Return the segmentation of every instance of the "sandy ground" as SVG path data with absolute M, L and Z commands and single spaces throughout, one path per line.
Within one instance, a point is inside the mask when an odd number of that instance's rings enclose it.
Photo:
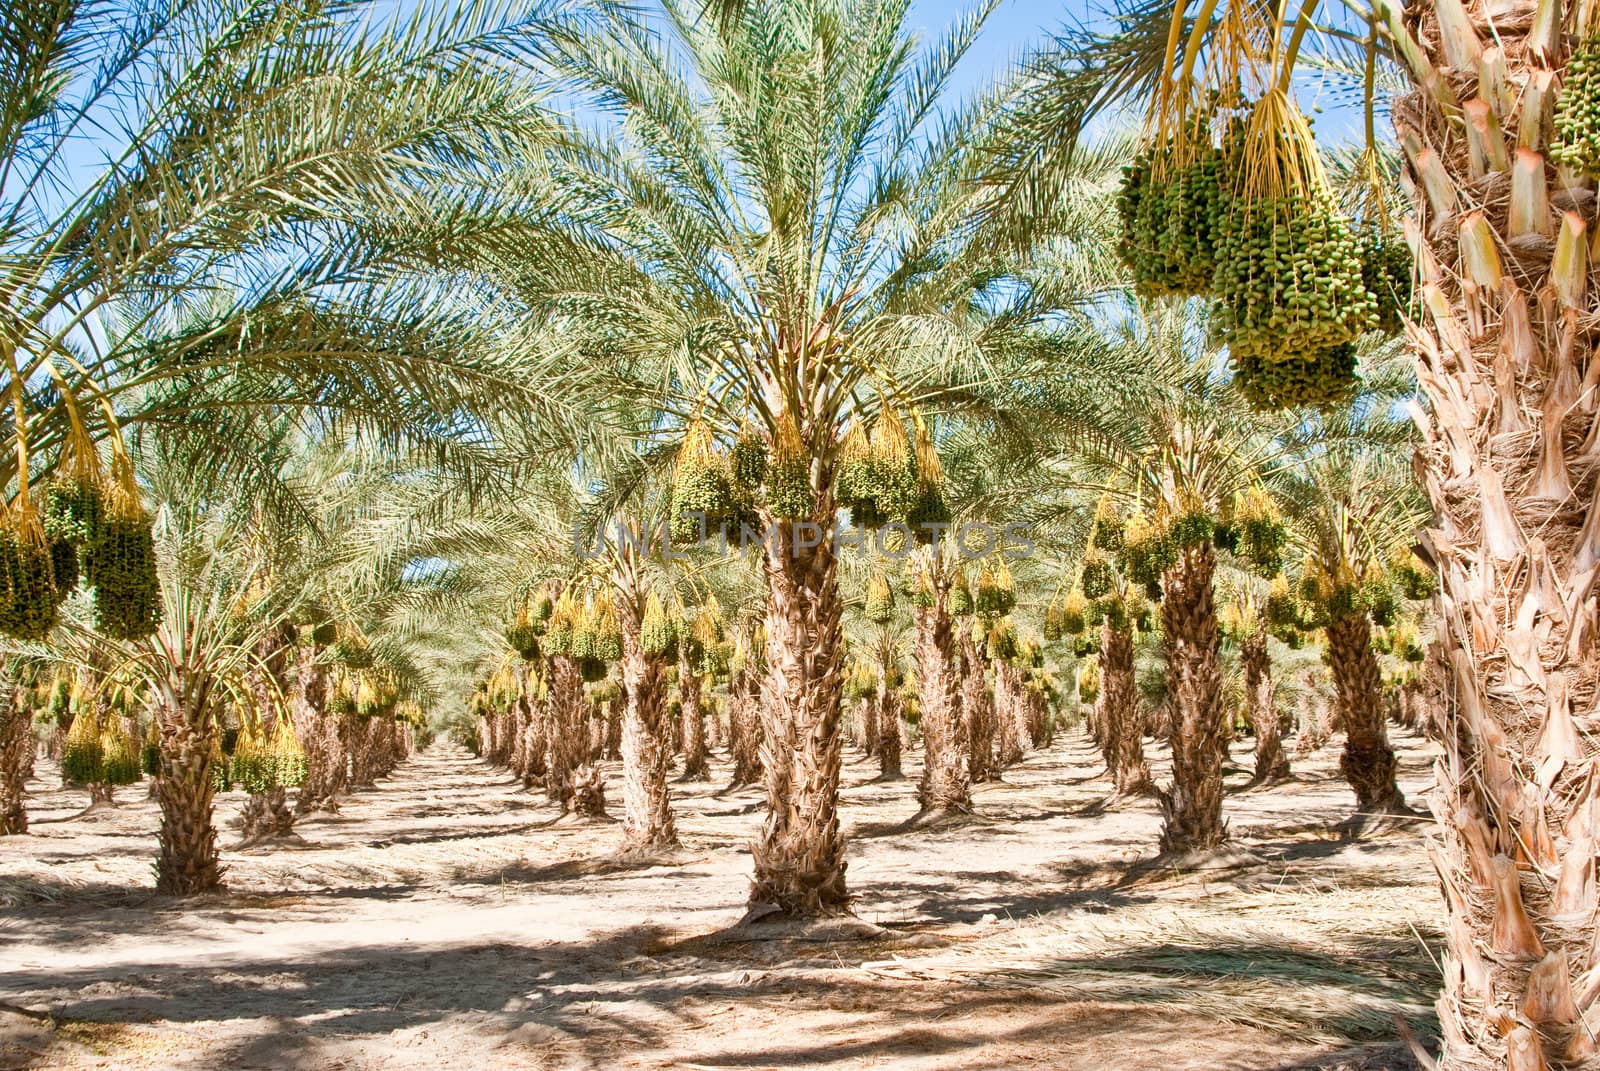
M 849 876 L 860 917 L 895 932 L 869 941 L 747 940 L 739 929 L 761 796 L 754 788 L 725 793 L 726 765 L 709 784 L 673 785 L 684 851 L 675 864 L 628 868 L 609 861 L 618 828 L 561 823 L 541 798 L 447 744 L 426 751 L 334 814 L 301 822 L 304 845 L 226 854 L 228 893 L 184 902 L 154 896 L 151 866 L 158 813 L 141 786 L 122 790 L 123 806 L 78 817 L 85 795 L 60 790 L 44 763 L 30 800 L 34 833 L 0 841 L 0 1068 L 193 1069 L 864 1068 L 927 1071 L 1004 1068 L 1141 1069 L 1395 1069 L 1415 1066 L 1394 1039 L 1397 1014 L 1426 1036 L 1436 978 L 1436 902 L 1417 827 L 1350 844 L 1331 831 L 1353 799 L 1336 772 L 1337 743 L 1296 764 L 1296 781 L 1269 789 L 1247 789 L 1248 740 L 1236 745 L 1226 807 L 1244 864 L 1187 871 L 1152 865 L 1160 820 L 1152 799 L 1108 802 L 1096 755 L 1078 731 L 977 791 L 978 818 L 957 828 L 913 829 L 914 780 L 877 784 L 871 761 L 849 753 L 842 811 L 850 838 Z M 1427 745 L 1400 732 L 1405 790 L 1414 799 L 1429 782 Z M 226 849 L 242 798 L 231 793 L 219 803 Z

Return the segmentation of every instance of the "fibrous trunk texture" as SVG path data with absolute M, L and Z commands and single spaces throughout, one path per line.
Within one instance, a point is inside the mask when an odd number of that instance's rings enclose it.
M 337 717 L 326 709 L 328 679 L 326 669 L 319 660 L 322 648 L 307 645 L 297 652 L 296 678 L 297 683 L 291 709 L 294 722 L 307 758 L 307 773 L 296 803 L 296 812 L 302 815 L 319 810 L 337 811 L 337 797 L 348 789 L 347 759 Z
M 897 691 L 888 688 L 881 677 L 875 691 L 876 698 L 878 735 L 876 748 L 880 766 L 879 780 L 898 780 L 903 778 L 900 698 Z
M 1356 796 L 1359 816 L 1403 812 L 1406 808 L 1396 781 L 1396 755 L 1387 737 L 1380 668 L 1370 643 L 1370 620 L 1365 612 L 1338 615 L 1329 622 L 1324 657 L 1334 677 L 1340 719 L 1346 730 L 1346 743 L 1339 765 Z
M 1311 754 L 1326 744 L 1331 734 L 1330 714 L 1317 688 L 1315 675 L 1308 672 L 1301 677 L 1302 687 L 1297 704 L 1295 757 L 1302 758 Z
M 961 675 L 960 688 L 960 706 L 970 745 L 970 775 L 972 783 L 981 783 L 998 778 L 999 770 L 996 760 L 996 717 L 995 708 L 987 682 L 986 665 L 983 653 L 967 629 L 962 628 L 959 642 Z
M 213 821 L 213 783 L 211 762 L 216 725 L 204 684 L 183 674 L 169 685 L 168 697 L 159 712 L 161 757 L 158 795 L 161 811 L 157 868 L 157 891 L 171 895 L 192 895 L 220 889 L 223 880 Z
M 605 788 L 603 775 L 600 769 L 591 763 L 585 763 L 574 770 L 572 776 L 573 790 L 570 802 L 570 813 L 581 818 L 601 818 L 606 816 Z
M 878 737 L 877 718 L 878 712 L 875 691 L 862 697 L 858 707 L 858 718 L 859 746 L 867 757 L 876 756 Z
M 607 703 L 605 717 L 605 734 L 604 757 L 610 760 L 621 760 L 621 751 L 622 723 L 624 704 L 624 698 L 619 688 Z
M 1227 837 L 1221 815 L 1223 762 L 1227 754 L 1221 698 L 1220 643 L 1213 593 L 1214 551 L 1208 543 L 1185 549 L 1163 576 L 1162 620 L 1167 659 L 1167 693 L 1171 711 L 1170 739 L 1173 770 L 1173 784 L 1159 793 L 1165 820 L 1160 843 L 1164 852 L 1204 851 L 1219 846 Z
M 729 705 L 729 746 L 734 768 L 731 784 L 735 786 L 758 783 L 762 780 L 760 700 L 759 679 L 747 670 L 741 670 L 730 688 Z
M 686 781 L 703 781 L 709 779 L 710 774 L 703 704 L 703 683 L 701 677 L 690 669 L 687 660 L 682 660 L 679 669 L 680 693 L 684 746 L 684 770 L 681 778 Z
M 1152 786 L 1150 770 L 1143 753 L 1141 719 L 1139 714 L 1132 637 L 1129 631 L 1115 629 L 1108 623 L 1102 623 L 1098 664 L 1100 687 L 1095 706 L 1095 718 L 1100 727 L 1103 755 L 1118 794 L 1146 793 Z
M 292 833 L 295 817 L 293 810 L 288 805 L 287 790 L 282 787 L 274 787 L 265 793 L 252 794 L 247 801 L 241 816 L 243 842 L 250 843 L 270 839 L 287 837 Z
M 994 662 L 994 715 L 996 722 L 997 752 L 998 763 L 1001 768 L 1008 768 L 1021 762 L 1025 753 L 1025 743 L 1028 738 L 1027 722 L 1028 714 L 1021 674 L 1006 658 Z
M 345 736 L 350 752 L 350 788 L 355 789 L 372 788 L 377 774 L 377 740 L 378 718 L 357 718 L 351 717 L 346 723 Z
M 1240 657 L 1243 673 L 1247 710 L 1255 742 L 1254 749 L 1255 762 L 1253 780 L 1258 783 L 1272 783 L 1286 779 L 1290 773 L 1289 763 L 1282 746 L 1281 729 L 1265 629 L 1258 627 L 1241 641 Z
M 842 683 L 841 611 L 834 546 L 828 537 L 812 546 L 814 527 L 830 534 L 836 517 L 830 504 L 815 518 L 816 525 L 779 522 L 764 542 L 763 557 L 768 589 L 766 613 L 766 676 L 760 702 L 762 725 L 760 752 L 769 809 L 754 851 L 754 875 L 750 904 L 774 905 L 782 915 L 796 917 L 835 915 L 847 911 L 845 844 L 837 815 L 842 742 L 840 727 Z
M 667 778 L 671 755 L 666 696 L 666 663 L 660 658 L 647 656 L 640 645 L 639 636 L 643 597 L 636 591 L 622 591 L 620 613 L 624 642 L 621 679 L 625 702 L 622 723 L 623 799 L 623 853 L 651 854 L 675 848 L 678 843 Z
M 574 787 L 573 773 L 587 758 L 588 735 L 584 728 L 585 710 L 582 675 L 577 663 L 567 655 L 556 655 L 550 659 L 548 711 L 545 721 L 546 738 L 544 749 L 547 755 L 544 782 L 546 797 L 565 811 L 569 807 Z
M 25 787 L 32 770 L 33 740 L 31 729 L 31 711 L 28 705 L 20 700 L 19 691 L 10 673 L 0 667 L 0 835 L 19 835 L 27 832 L 28 825 L 25 807 Z
M 959 692 L 954 661 L 955 645 L 952 619 L 945 605 L 946 591 L 936 585 L 934 606 L 915 610 L 914 651 L 924 747 L 924 769 L 918 799 L 924 812 L 961 813 L 971 811 L 971 773 L 966 727 L 958 709 Z
M 1406 11 L 1416 37 L 1412 92 L 1391 105 L 1416 205 L 1406 230 L 1416 248 L 1421 312 L 1407 330 L 1423 403 L 1415 410 L 1424 435 L 1416 461 L 1435 517 L 1420 541 L 1440 572 L 1439 627 L 1448 670 L 1442 757 L 1429 803 L 1443 836 L 1435 855 L 1446 903 L 1441 1065 L 1450 1069 L 1593 1067 L 1600 1010 L 1593 1002 L 1597 966 L 1595 856 L 1600 833 L 1595 752 L 1574 725 L 1573 713 L 1595 710 L 1600 654 L 1595 578 L 1600 568 L 1600 426 L 1597 421 L 1592 182 L 1556 170 L 1549 141 L 1558 91 L 1574 95 L 1571 113 L 1585 133 L 1592 128 L 1592 101 L 1567 65 L 1569 45 L 1581 41 L 1587 9 L 1542 3 L 1508 20 L 1494 4 L 1435 2 Z M 1462 254 L 1468 234 L 1484 235 L 1470 266 Z

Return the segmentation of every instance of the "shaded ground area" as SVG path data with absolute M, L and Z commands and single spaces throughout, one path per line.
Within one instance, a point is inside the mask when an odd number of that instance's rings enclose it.
M 915 780 L 877 784 L 871 762 L 853 755 L 844 775 L 851 883 L 861 917 L 895 932 L 870 942 L 741 941 L 724 932 L 743 915 L 751 839 L 760 823 L 760 791 L 723 792 L 727 767 L 709 784 L 673 785 L 686 849 L 673 866 L 624 867 L 608 862 L 617 828 L 559 823 L 544 801 L 450 746 L 436 746 L 333 814 L 300 823 L 303 845 L 227 854 L 229 892 L 184 903 L 151 892 L 156 809 L 135 786 L 119 809 L 80 816 L 84 794 L 54 789 L 54 771 L 42 767 L 31 801 L 35 834 L 0 841 L 0 1068 L 212 1069 L 659 1068 L 891 1068 L 897 1071 L 961 1071 L 1002 1067 L 1158 1069 L 1412 1068 L 1393 1036 L 1397 1014 L 1427 1035 L 1436 976 L 1435 896 L 1416 829 L 1349 844 L 1332 834 L 1353 799 L 1336 772 L 1337 743 L 1298 764 L 1295 782 L 1246 790 L 1247 742 L 1239 744 L 1226 805 L 1236 837 L 1252 856 L 1239 866 L 1183 872 L 1152 865 L 1160 819 L 1152 800 L 1106 802 L 1095 752 L 1075 731 L 978 792 L 979 818 L 956 828 L 910 829 Z M 1402 735 L 1404 787 L 1413 798 L 1427 785 L 1427 746 Z M 220 804 L 225 825 L 243 803 L 235 793 Z

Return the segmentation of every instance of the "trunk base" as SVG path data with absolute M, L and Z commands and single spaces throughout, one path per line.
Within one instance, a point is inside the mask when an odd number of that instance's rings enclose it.
M 241 848 L 256 845 L 268 840 L 277 841 L 292 838 L 295 814 L 287 803 L 287 791 L 280 787 L 263 794 L 252 795 L 246 803 L 241 818 Z

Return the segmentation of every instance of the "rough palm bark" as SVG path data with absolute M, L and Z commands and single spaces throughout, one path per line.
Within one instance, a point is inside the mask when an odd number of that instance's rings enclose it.
M 680 660 L 679 683 L 683 737 L 684 769 L 681 778 L 686 781 L 709 781 L 710 775 L 703 704 L 703 682 L 701 677 L 690 668 L 687 660 Z
M 295 814 L 288 801 L 288 791 L 282 787 L 274 787 L 263 793 L 254 793 L 247 800 L 241 814 L 241 839 L 244 844 L 253 844 L 266 840 L 289 837 L 293 832 Z
M 1289 762 L 1282 746 L 1281 729 L 1265 629 L 1258 626 L 1240 641 L 1240 658 L 1244 681 L 1246 705 L 1254 740 L 1254 782 L 1265 784 L 1282 781 L 1290 776 Z
M 621 760 L 621 746 L 622 722 L 624 703 L 623 696 L 619 688 L 610 698 L 606 706 L 605 721 L 605 734 L 604 757 L 610 760 Z
M 986 664 L 983 653 L 967 628 L 961 628 L 959 642 L 961 679 L 960 684 L 961 711 L 970 743 L 970 757 L 969 768 L 971 781 L 976 784 L 998 779 L 999 769 L 995 758 L 997 721 L 994 703 L 987 683 Z
M 902 763 L 901 702 L 897 691 L 888 687 L 881 674 L 875 690 L 878 731 L 877 748 L 880 770 L 878 781 L 900 780 L 904 777 Z
M 159 693 L 160 771 L 158 790 L 161 817 L 156 875 L 158 892 L 171 895 L 193 895 L 221 888 L 223 870 L 219 858 L 213 810 L 212 754 L 217 727 L 210 701 L 209 683 L 179 669 L 175 680 L 167 681 Z
M 1600 566 L 1600 484 L 1594 480 L 1600 433 L 1596 431 L 1594 286 L 1591 273 L 1592 183 L 1562 178 L 1550 157 L 1551 115 L 1567 75 L 1568 47 L 1589 30 L 1567 37 L 1560 5 L 1519 6 L 1512 20 L 1486 5 L 1436 2 L 1408 9 L 1418 41 L 1414 92 L 1393 102 L 1392 113 L 1418 193 L 1408 231 L 1419 249 L 1418 279 L 1424 314 L 1407 330 L 1424 404 L 1418 411 L 1425 435 L 1416 460 L 1436 519 L 1422 541 L 1440 574 L 1440 639 L 1449 655 L 1444 755 L 1429 803 L 1444 836 L 1436 857 L 1447 904 L 1441 1063 L 1450 1068 L 1593 1066 L 1600 1016 L 1587 983 L 1600 961 L 1593 937 L 1597 905 L 1594 864 L 1600 817 L 1595 806 L 1596 757 L 1574 726 L 1573 711 L 1594 711 L 1600 667 L 1595 581 Z M 1497 264 L 1464 261 L 1462 236 L 1478 234 L 1509 255 Z
M 971 780 L 968 735 L 959 708 L 960 693 L 955 661 L 956 648 L 953 621 L 946 604 L 948 584 L 935 581 L 932 586 L 933 605 L 915 609 L 914 654 L 924 747 L 924 768 L 918 798 L 923 813 L 965 813 L 971 810 Z
M 1143 750 L 1141 717 L 1139 713 L 1132 636 L 1129 631 L 1115 628 L 1108 622 L 1102 622 L 1098 659 L 1099 689 L 1095 705 L 1095 719 L 1101 727 L 1102 749 L 1108 772 L 1119 795 L 1148 792 L 1152 786 L 1151 774 Z
M 858 718 L 860 738 L 859 746 L 867 757 L 874 757 L 877 752 L 879 730 L 877 724 L 878 711 L 875 691 L 862 697 L 858 707 Z
M 823 501 L 812 525 L 778 522 L 762 548 L 767 587 L 766 626 L 766 675 L 760 703 L 762 727 L 760 752 L 769 809 L 753 851 L 755 869 L 750 905 L 769 905 L 788 917 L 840 915 L 848 910 L 845 847 L 837 812 L 842 745 L 840 726 L 842 688 L 841 611 L 833 543 L 826 537 L 813 546 L 812 529 L 831 533 L 837 516 L 831 502 Z
M 624 696 L 622 727 L 623 790 L 623 854 L 651 855 L 679 846 L 667 775 L 671 755 L 666 696 L 666 664 L 663 659 L 645 654 L 639 637 L 644 595 L 635 587 L 619 590 L 618 611 L 623 634 L 622 685 Z
M 292 625 L 282 625 L 275 631 L 262 638 L 256 648 L 256 660 L 246 671 L 247 683 L 254 697 L 264 739 L 270 739 L 277 729 L 279 715 L 289 716 L 289 711 L 283 709 L 283 697 L 289 695 L 291 704 L 294 689 L 299 685 L 298 672 L 294 673 L 295 631 Z M 276 787 L 265 793 L 253 793 L 247 801 L 241 815 L 241 836 L 246 843 L 289 836 L 293 830 L 296 812 L 290 807 L 287 789 Z
M 549 659 L 550 673 L 545 748 L 547 757 L 544 781 L 546 797 L 564 811 L 570 807 L 574 786 L 574 771 L 587 760 L 588 733 L 584 730 L 585 708 L 582 675 L 577 663 L 563 653 Z
M 28 830 L 25 800 L 26 783 L 32 769 L 33 740 L 31 723 L 32 711 L 21 699 L 21 690 L 8 666 L 0 666 L 0 835 L 22 835 Z
M 995 688 L 994 694 L 997 746 L 997 760 L 1001 769 L 1013 767 L 1023 760 L 1029 736 L 1027 703 L 1020 671 L 1008 659 L 997 659 L 994 664 Z
M 1395 752 L 1387 737 L 1387 718 L 1383 703 L 1381 671 L 1371 645 L 1370 621 L 1366 611 L 1336 615 L 1327 625 L 1324 658 L 1334 677 L 1339 715 L 1346 732 L 1346 744 L 1340 760 L 1340 769 L 1356 794 L 1358 817 L 1409 812 L 1396 782 L 1397 766 Z
M 320 660 L 322 648 L 310 645 L 298 649 L 296 655 L 296 685 L 291 706 L 292 716 L 307 756 L 307 774 L 296 801 L 296 813 L 302 815 L 321 810 L 338 811 L 338 797 L 348 789 L 348 762 L 337 718 L 327 710 L 328 686 L 327 670 Z
M 748 670 L 741 670 L 730 689 L 729 706 L 729 743 L 733 766 L 732 787 L 760 783 L 763 778 L 760 747 L 761 725 L 759 714 L 759 680 Z
M 377 774 L 377 743 L 378 719 L 350 716 L 346 721 L 344 738 L 350 753 L 350 788 L 354 790 L 373 788 Z
M 1208 543 L 1184 549 L 1163 575 L 1162 619 L 1167 661 L 1167 683 L 1173 775 L 1172 785 L 1159 791 L 1164 820 L 1160 846 L 1164 852 L 1181 853 L 1215 848 L 1227 840 L 1222 815 L 1223 764 L 1226 754 L 1222 704 L 1219 631 L 1213 596 L 1214 551 Z

